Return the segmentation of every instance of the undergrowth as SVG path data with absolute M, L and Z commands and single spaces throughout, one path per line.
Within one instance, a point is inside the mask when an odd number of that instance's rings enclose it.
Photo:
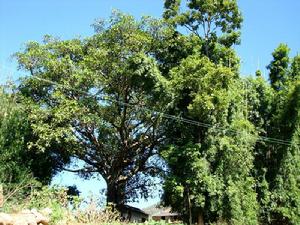
M 26 209 L 34 209 L 41 210 L 46 208 L 50 208 L 52 212 L 50 216 L 50 225 L 97 225 L 101 224 L 106 225 L 119 225 L 124 224 L 131 225 L 135 224 L 127 221 L 120 221 L 120 215 L 117 211 L 113 211 L 111 207 L 102 208 L 99 201 L 95 196 L 91 196 L 85 201 L 77 195 L 70 195 L 68 192 L 68 188 L 54 187 L 42 186 L 36 183 L 34 185 L 26 186 L 27 190 L 17 190 L 5 194 L 3 198 L 7 197 L 3 206 L 0 210 L 7 213 L 16 212 Z M 167 225 L 166 221 L 151 221 L 151 220 L 144 223 L 148 225 Z

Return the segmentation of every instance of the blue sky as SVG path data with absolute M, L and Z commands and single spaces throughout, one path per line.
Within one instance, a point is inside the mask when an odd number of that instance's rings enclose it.
M 31 40 L 35 40 L 40 41 L 45 34 L 49 34 L 60 37 L 64 39 L 80 36 L 87 36 L 93 33 L 91 25 L 96 18 L 107 18 L 110 14 L 112 9 L 120 9 L 121 11 L 129 13 L 139 17 L 143 15 L 151 15 L 158 18 L 162 13 L 163 9 L 163 0 L 72 0 L 0 0 L 0 81 L 6 80 L 8 76 L 16 78 L 23 74 L 15 71 L 16 66 L 10 56 L 15 52 L 21 49 L 25 42 Z M 271 53 L 276 46 L 281 42 L 288 44 L 292 50 L 291 55 L 295 55 L 300 50 L 300 26 L 298 25 L 300 21 L 300 1 L 294 0 L 239 0 L 239 4 L 244 17 L 244 21 L 242 31 L 242 44 L 236 48 L 242 60 L 242 65 L 241 70 L 242 74 L 253 74 L 258 67 L 266 73 L 265 66 L 271 61 Z
M 296 55 L 300 50 L 300 25 L 299 27 L 300 19 L 300 1 L 296 0 L 240 0 L 239 3 L 241 9 L 244 17 L 244 21 L 242 29 L 242 44 L 236 48 L 242 61 L 241 73 L 245 75 L 254 74 L 258 66 L 266 75 L 267 71 L 265 67 L 272 60 L 271 52 L 277 47 L 279 43 L 287 43 L 291 49 L 291 56 Z
M 15 62 L 11 59 L 11 55 L 21 49 L 27 41 L 32 40 L 41 41 L 44 34 L 48 34 L 66 39 L 80 36 L 83 37 L 93 34 L 93 30 L 91 25 L 96 18 L 107 18 L 111 13 L 112 9 L 118 9 L 124 12 L 132 14 L 138 18 L 143 15 L 150 15 L 156 17 L 160 17 L 163 10 L 163 0 L 0 0 L 0 83 L 4 83 L 9 78 L 14 80 L 23 75 L 23 72 L 17 72 Z M 242 45 L 235 47 L 242 60 L 241 71 L 242 75 L 247 75 L 254 74 L 257 68 L 262 70 L 264 74 L 268 74 L 265 68 L 272 58 L 270 53 L 277 47 L 279 43 L 287 43 L 292 50 L 291 55 L 295 55 L 300 49 L 300 1 L 296 0 L 240 0 L 239 4 L 244 17 L 244 21 L 242 29 Z M 79 184 L 79 188 L 86 196 L 90 190 L 97 195 L 98 190 L 105 187 L 103 181 L 83 181 L 82 179 L 72 176 L 67 172 L 55 178 L 55 183 L 71 185 L 75 183 Z M 143 202 L 135 205 L 142 207 L 151 204 L 157 200 L 157 198 L 147 203 Z

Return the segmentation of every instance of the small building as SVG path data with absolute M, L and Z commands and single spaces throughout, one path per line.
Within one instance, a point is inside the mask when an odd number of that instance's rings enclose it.
M 136 223 L 140 223 L 144 222 L 148 220 L 149 216 L 147 213 L 142 210 L 138 208 L 127 205 L 123 205 L 118 207 L 121 214 L 121 218 L 122 220 Z
M 157 221 L 164 220 L 169 223 L 181 220 L 181 216 L 180 214 L 176 212 L 172 212 L 170 207 L 164 207 L 157 205 L 155 205 L 144 209 L 145 212 L 149 215 L 149 219 L 151 219 Z
M 157 205 L 152 206 L 144 209 L 140 209 L 132 206 L 127 205 L 123 205 L 118 207 L 119 212 L 120 210 L 121 218 L 122 220 L 135 223 L 142 223 L 146 221 L 151 219 L 156 221 L 165 220 L 165 221 L 170 223 L 174 222 L 179 221 L 181 220 L 181 216 L 180 214 L 176 212 L 172 212 L 170 207 L 164 207 Z

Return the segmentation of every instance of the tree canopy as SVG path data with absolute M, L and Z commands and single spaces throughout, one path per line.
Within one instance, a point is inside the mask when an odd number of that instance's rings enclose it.
M 61 151 L 66 152 L 71 156 L 82 160 L 86 163 L 84 168 L 77 170 L 86 176 L 96 173 L 101 174 L 108 184 L 108 201 L 118 204 L 123 204 L 131 197 L 137 197 L 136 190 L 143 190 L 142 194 L 146 196 L 150 180 L 145 175 L 154 173 L 158 168 L 155 157 L 158 153 L 157 147 L 162 137 L 159 126 L 160 120 L 155 114 L 155 110 L 159 111 L 165 107 L 156 99 L 162 96 L 161 91 L 164 86 L 164 79 L 161 75 L 157 64 L 150 54 L 153 36 L 145 21 L 137 22 L 131 16 L 115 13 L 108 24 L 96 24 L 97 33 L 93 36 L 84 40 L 76 39 L 64 41 L 60 40 L 54 40 L 48 37 L 44 44 L 33 42 L 29 43 L 24 52 L 18 53 L 17 57 L 21 67 L 30 71 L 31 77 L 25 80 L 20 87 L 20 91 L 29 104 L 30 118 L 34 131 L 39 139 L 31 144 L 43 151 L 44 146 L 59 145 Z M 145 109 L 150 107 L 151 111 Z

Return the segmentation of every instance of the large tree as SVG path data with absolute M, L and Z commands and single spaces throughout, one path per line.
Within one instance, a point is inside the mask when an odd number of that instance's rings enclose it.
M 278 138 L 285 140 L 285 144 L 279 145 L 277 147 L 273 153 L 273 163 L 269 169 L 271 175 L 269 179 L 269 190 L 271 194 L 270 202 L 272 203 L 270 209 L 270 224 L 299 224 L 300 220 L 300 208 L 299 210 L 300 192 L 299 174 L 300 164 L 299 137 L 299 96 L 300 92 L 299 79 L 288 87 L 284 97 L 284 101 L 280 103 L 282 107 L 279 107 L 278 113 L 275 117 L 275 121 L 273 124 L 276 129 Z
M 47 37 L 44 44 L 33 42 L 28 43 L 25 50 L 16 54 L 20 67 L 30 72 L 30 76 L 22 82 L 19 88 L 20 92 L 28 102 L 32 127 L 39 139 L 31 144 L 42 151 L 47 146 L 58 145 L 61 152 L 66 152 L 71 156 L 84 161 L 86 166 L 75 170 L 86 176 L 96 173 L 101 174 L 107 184 L 107 201 L 118 205 L 123 204 L 131 198 L 137 196 L 137 190 L 141 190 L 142 196 L 147 196 L 151 182 L 148 175 L 153 175 L 157 170 L 157 146 L 161 139 L 159 123 L 159 117 L 155 110 L 160 110 L 164 105 L 162 101 L 156 101 L 161 95 L 164 82 L 157 65 L 150 53 L 154 39 L 153 30 L 148 24 L 147 19 L 137 22 L 132 17 L 116 12 L 110 19 L 109 23 L 98 22 L 95 26 L 97 33 L 93 36 L 84 40 L 76 39 L 63 41 Z
M 190 223 L 195 220 L 202 224 L 210 222 L 227 222 L 231 224 L 257 224 L 258 205 L 256 201 L 256 194 L 254 188 L 255 183 L 251 173 L 253 166 L 253 149 L 256 138 L 254 126 L 248 121 L 245 100 L 246 91 L 242 89 L 244 84 L 237 76 L 235 72 L 230 68 L 215 64 L 206 57 L 194 55 L 182 61 L 180 65 L 172 70 L 171 77 L 171 84 L 174 96 L 175 113 L 178 109 L 189 120 L 184 121 L 191 124 L 176 123 L 167 128 L 167 140 L 170 144 L 162 154 L 168 163 L 170 172 L 165 184 L 165 201 L 176 209 L 183 209 L 184 214 Z
M 189 222 L 197 221 L 201 224 L 212 222 L 221 222 L 233 224 L 257 224 L 258 220 L 257 216 L 258 208 L 254 186 L 255 182 L 251 174 L 253 166 L 253 152 L 256 135 L 256 130 L 248 119 L 245 85 L 238 75 L 239 60 L 231 47 L 239 42 L 239 34 L 242 18 L 236 1 L 194 1 L 166 0 L 164 18 L 180 31 L 185 27 L 189 32 L 188 37 L 195 42 L 193 51 L 191 55 L 182 60 L 178 66 L 173 68 L 169 74 L 170 88 L 174 97 L 173 105 L 169 108 L 171 112 L 189 119 L 178 123 L 166 123 L 166 150 L 161 153 L 168 163 L 170 171 L 165 184 L 165 198 L 166 204 L 170 204 L 176 209 L 181 209 Z
M 270 74 L 269 74 L 271 86 L 276 90 L 278 91 L 282 89 L 284 85 L 284 84 L 287 80 L 288 76 L 289 58 L 289 54 L 290 50 L 286 44 L 280 44 L 274 51 L 272 54 L 273 58 L 273 59 L 267 67 L 270 71 Z
M 274 60 L 269 64 L 271 85 L 276 92 L 277 99 L 274 102 L 275 107 L 271 120 L 272 132 L 269 133 L 284 143 L 274 146 L 270 146 L 271 160 L 268 168 L 266 180 L 268 183 L 270 196 L 269 200 L 270 204 L 268 216 L 270 224 L 297 224 L 300 222 L 299 205 L 300 188 L 299 183 L 299 174 L 300 163 L 299 159 L 300 155 L 299 150 L 299 64 L 299 56 L 295 56 L 290 64 L 288 55 L 289 49 L 287 45 L 281 44 L 273 53 Z
M 298 56 L 294 57 L 291 64 L 289 62 L 289 49 L 287 45 L 281 44 L 273 52 L 273 59 L 269 65 L 271 83 L 266 82 L 260 75 L 255 79 L 249 79 L 248 92 L 250 121 L 255 124 L 256 128 L 260 135 L 260 141 L 256 143 L 255 150 L 255 159 L 253 175 L 256 180 L 256 189 L 258 200 L 260 204 L 260 221 L 264 224 L 299 224 L 299 217 L 297 205 L 299 189 L 297 182 L 299 164 L 298 139 L 298 115 L 299 105 L 298 101 L 299 95 L 299 75 Z

